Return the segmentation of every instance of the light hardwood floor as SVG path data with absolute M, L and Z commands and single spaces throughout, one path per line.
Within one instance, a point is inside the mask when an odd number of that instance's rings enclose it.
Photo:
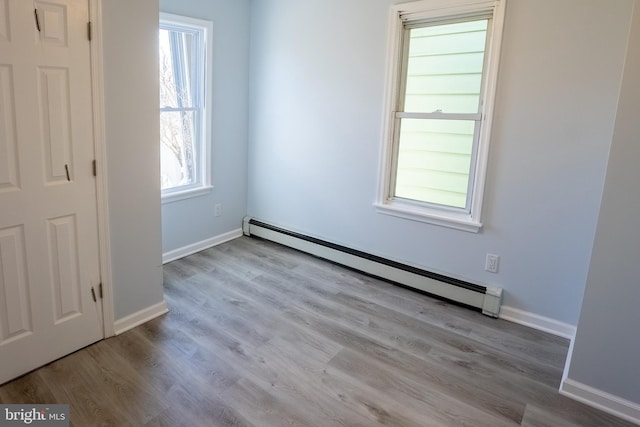
M 0 387 L 0 403 L 70 403 L 72 426 L 395 426 L 625 426 L 629 424 L 557 394 L 568 344 L 566 340 L 460 308 L 323 261 L 264 240 L 243 237 L 164 266 L 165 287 L 170 313 L 116 337 L 102 341 Z

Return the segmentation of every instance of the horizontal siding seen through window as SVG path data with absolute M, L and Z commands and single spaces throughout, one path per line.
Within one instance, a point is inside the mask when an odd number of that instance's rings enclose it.
M 479 108 L 488 20 L 482 19 L 473 21 L 421 27 L 407 29 L 409 45 L 406 67 L 405 91 L 400 111 L 411 113 L 478 114 Z M 475 126 L 476 121 L 460 119 L 439 120 L 426 118 L 398 118 L 399 132 L 395 184 L 395 197 L 466 209 L 472 163 Z

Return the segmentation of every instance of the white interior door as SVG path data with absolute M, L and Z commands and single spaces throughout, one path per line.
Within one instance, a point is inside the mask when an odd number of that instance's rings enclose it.
M 0 0 L 0 384 L 103 338 L 101 305 L 95 179 L 93 175 L 94 144 L 92 122 L 90 43 L 87 36 L 88 0 Z

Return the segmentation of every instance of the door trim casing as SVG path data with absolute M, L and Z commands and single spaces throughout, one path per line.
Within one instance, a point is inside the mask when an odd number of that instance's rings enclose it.
M 108 193 L 106 135 L 105 128 L 104 78 L 102 18 L 102 0 L 89 0 L 89 19 L 91 23 L 90 61 L 91 65 L 94 142 L 95 159 L 97 164 L 96 173 L 96 195 L 99 244 L 99 260 L 101 281 L 102 285 L 103 329 L 105 338 L 115 336 L 115 328 L 112 271 L 109 208 Z

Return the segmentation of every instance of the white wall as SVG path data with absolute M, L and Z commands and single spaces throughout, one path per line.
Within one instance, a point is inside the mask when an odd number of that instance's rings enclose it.
M 163 301 L 161 258 L 159 162 L 158 65 L 157 55 L 158 33 L 158 9 L 157 0 L 106 0 L 102 2 L 103 26 L 106 139 L 108 176 L 111 249 L 115 320 L 120 319 Z
M 246 213 L 247 183 L 247 140 L 250 0 L 160 0 L 160 11 L 213 21 L 213 59 L 212 80 L 213 86 L 212 131 L 212 180 L 214 188 L 209 195 L 162 205 L 162 216 L 163 252 L 166 253 L 240 228 L 242 219 Z M 223 204 L 223 214 L 219 217 L 214 217 L 214 206 L 218 203 Z
M 388 9 L 393 0 L 259 0 L 252 2 L 249 150 L 249 214 L 253 217 L 314 236 L 396 260 L 473 281 L 504 287 L 506 305 L 570 324 L 576 324 L 586 280 L 614 122 L 632 0 L 609 2 L 594 0 L 512 0 L 508 1 L 502 63 L 490 159 L 482 232 L 474 234 L 378 214 L 372 207 L 376 191 L 381 129 Z M 501 254 L 500 273 L 495 275 L 483 271 L 486 252 Z
M 640 182 L 640 169 L 637 164 L 640 157 L 640 122 L 637 115 L 640 110 L 640 2 L 636 0 L 636 4 L 621 93 L 596 236 L 586 290 L 569 370 L 569 379 L 638 404 L 636 418 L 640 421 L 640 333 L 638 329 L 640 322 L 640 194 L 637 187 Z

